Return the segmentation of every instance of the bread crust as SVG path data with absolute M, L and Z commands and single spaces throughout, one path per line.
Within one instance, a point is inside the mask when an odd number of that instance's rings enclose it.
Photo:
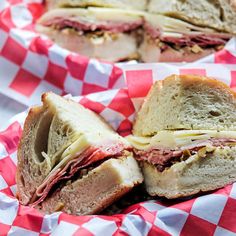
M 30 166 L 26 165 L 29 164 L 30 160 L 28 160 L 26 154 L 25 156 L 24 151 L 31 142 L 32 141 L 33 142 L 29 136 L 29 134 L 35 123 L 36 124 L 37 123 L 39 116 L 41 116 L 44 111 L 43 107 L 41 106 L 37 106 L 39 107 L 34 107 L 30 109 L 28 115 L 25 120 L 22 134 L 18 147 L 17 157 L 18 165 L 17 163 L 16 177 L 16 181 L 18 189 L 18 195 L 19 199 L 23 204 L 27 204 L 36 188 L 37 183 L 36 179 L 39 181 L 43 179 L 44 177 L 43 175 L 41 176 L 37 174 L 37 170 L 36 173 L 32 174 L 27 174 L 27 172 L 30 173 Z
M 159 83 L 160 85 L 158 86 L 161 86 L 166 83 L 181 81 L 181 84 L 188 88 L 189 87 L 196 83 L 204 83 L 213 88 L 218 88 L 222 89 L 222 92 L 227 92 L 233 96 L 235 99 L 236 97 L 236 92 L 223 82 L 212 77 L 202 76 L 187 74 L 189 75 L 178 75 L 172 74 L 174 75 L 169 76 L 163 80 L 154 82 L 154 86 Z M 150 90 L 148 95 L 147 96 L 151 93 L 151 90 Z
M 31 196 L 27 196 L 27 193 L 25 193 L 24 184 L 22 181 L 21 176 L 24 163 L 24 157 L 21 153 L 23 148 L 25 136 L 27 132 L 29 129 L 29 125 L 33 119 L 35 113 L 40 113 L 41 107 L 36 107 L 30 109 L 27 117 L 24 123 L 22 135 L 18 145 L 17 160 L 16 178 L 17 188 L 17 195 L 20 201 L 23 202 L 29 201 L 29 197 Z M 35 109 L 35 112 L 34 111 Z

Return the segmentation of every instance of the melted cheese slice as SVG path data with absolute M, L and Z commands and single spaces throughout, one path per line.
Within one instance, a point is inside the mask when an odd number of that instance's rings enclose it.
M 90 7 L 88 8 L 63 8 L 53 9 L 45 13 L 38 21 L 39 24 L 45 25 L 52 20 L 60 18 L 77 22 L 85 23 L 90 24 L 95 24 L 93 23 L 99 24 L 114 23 L 118 22 L 123 23 L 130 23 L 134 22 L 141 21 L 141 17 L 144 13 L 141 11 L 127 10 L 123 9 L 99 8 Z
M 76 141 L 75 141 L 70 145 L 66 148 L 60 157 L 59 163 L 53 168 L 47 177 L 44 182 L 48 180 L 48 179 L 52 174 L 58 170 L 63 168 L 69 161 L 75 158 L 78 158 L 80 154 L 82 154 L 86 149 L 90 147 L 91 144 L 85 135 L 80 135 Z M 47 159 L 49 158 L 47 154 L 46 153 L 42 153 L 46 160 Z
M 72 101 L 63 98 L 51 93 L 45 97 L 48 106 L 54 115 L 50 128 L 48 138 L 47 153 L 42 153 L 43 156 L 48 164 L 52 168 L 48 176 L 62 168 L 70 161 L 76 158 L 80 158 L 80 154 L 90 147 L 98 147 L 111 144 L 122 143 L 126 146 L 130 145 L 124 138 L 120 136 L 97 115 L 91 111 Z
M 154 147 L 157 148 L 163 148 L 174 149 L 184 147 L 193 146 L 199 143 L 201 143 L 208 140 L 212 138 L 216 138 L 218 139 L 225 138 L 236 139 L 236 131 L 227 131 L 207 130 L 181 130 L 177 131 L 161 131 L 159 132 L 155 135 L 151 137 L 143 137 L 130 135 L 125 138 L 130 142 L 130 143 L 133 147 L 139 150 L 148 150 Z

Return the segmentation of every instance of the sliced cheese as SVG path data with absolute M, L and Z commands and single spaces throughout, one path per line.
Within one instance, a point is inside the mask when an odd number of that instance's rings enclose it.
M 60 159 L 60 163 L 66 162 L 65 158 L 66 159 L 72 159 L 79 156 L 82 152 L 90 146 L 90 142 L 89 141 L 86 137 L 85 135 L 81 135 L 78 139 L 67 148 L 62 154 Z
M 48 176 L 63 168 L 67 163 L 73 159 L 81 158 L 79 157 L 87 148 L 92 147 L 98 148 L 102 146 L 121 143 L 127 148 L 129 144 L 126 139 L 120 136 L 97 115 L 91 111 L 74 102 L 60 97 L 54 94 L 50 94 L 44 98 L 47 102 L 49 109 L 55 114 L 49 131 L 48 140 L 48 148 L 47 153 L 42 154 L 47 162 L 49 162 L 52 169 Z M 53 142 L 55 135 L 60 137 L 56 137 L 56 139 L 62 137 L 63 142 L 58 142 L 57 148 L 57 152 L 50 151 L 50 146 L 54 146 Z M 63 140 L 64 135 L 66 138 Z M 58 144 L 63 143 L 60 145 Z
M 45 13 L 39 20 L 38 23 L 45 25 L 46 24 L 54 19 L 56 19 L 60 18 L 77 22 L 92 24 L 104 24 L 108 22 L 111 23 L 119 22 L 128 23 L 136 22 L 140 20 L 142 20 L 141 16 L 143 13 L 139 11 L 134 11 L 121 9 L 117 9 L 97 8 L 90 7 L 86 9 L 82 8 L 66 8 L 54 9 Z
M 236 139 L 236 131 L 227 131 L 207 130 L 181 130 L 177 131 L 161 131 L 159 132 L 155 135 L 151 137 L 142 137 L 130 135 L 125 138 L 130 142 L 130 143 L 133 147 L 139 150 L 148 150 L 154 147 L 157 148 L 167 148 L 171 149 L 180 148 L 186 146 L 190 146 L 200 142 L 209 140 L 211 138 L 218 138 L 216 139 L 225 138 Z
M 79 157 L 79 155 L 83 153 L 86 149 L 90 147 L 90 145 L 91 145 L 89 141 L 86 137 L 85 135 L 80 135 L 77 140 L 67 147 L 62 154 L 60 158 L 59 162 L 52 170 L 47 177 L 44 182 L 47 181 L 50 176 L 54 174 L 57 170 L 61 169 L 71 160 Z M 41 154 L 46 158 L 47 156 L 46 152 Z
M 230 36 L 230 34 L 224 33 L 220 33 L 214 29 L 194 25 L 178 19 L 156 14 L 146 13 L 144 16 L 146 21 L 149 24 L 153 27 L 157 29 L 160 29 L 162 32 L 167 34 L 166 36 L 172 32 L 174 33 L 189 34 L 193 35 L 198 34 L 202 34 L 202 33 L 223 35 L 231 37 Z

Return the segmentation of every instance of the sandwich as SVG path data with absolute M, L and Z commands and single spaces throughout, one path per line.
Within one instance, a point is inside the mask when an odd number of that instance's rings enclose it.
M 183 1 L 179 0 L 169 0 L 167 5 L 165 0 L 149 0 L 148 10 L 149 12 L 156 13 L 172 17 L 177 19 L 181 19 L 195 25 L 201 26 L 209 28 L 213 28 L 220 31 L 229 33 L 236 34 L 236 24 L 235 26 L 236 18 L 236 0 L 212 0 L 214 1 L 206 0 L 197 1 L 187 0 Z
M 18 161 L 16 178 L 18 195 L 19 201 L 24 205 L 35 207 L 46 213 L 50 213 L 61 210 L 70 214 L 80 215 L 93 214 L 98 213 L 143 181 L 143 178 L 136 160 L 133 158 L 129 143 L 123 138 L 113 131 L 111 127 L 99 116 L 75 102 L 61 97 L 52 93 L 46 93 L 42 95 L 43 105 L 30 110 L 25 122 L 23 132 L 18 149 L 17 157 Z
M 215 29 L 207 27 L 199 26 L 174 18 L 166 16 L 155 14 L 151 14 L 145 13 L 144 38 L 139 49 L 139 52 L 141 56 L 141 60 L 145 62 L 190 62 L 195 61 L 201 58 L 209 55 L 223 48 L 227 41 L 232 37 L 232 33 L 219 31 Z
M 61 7 L 90 7 L 88 6 L 102 7 L 117 8 L 124 9 L 128 9 L 145 10 L 147 2 L 146 0 L 99 0 L 46 0 L 47 6 L 50 9 Z
M 138 58 L 137 49 L 142 36 L 140 36 L 140 28 L 143 23 L 142 12 L 119 9 L 97 8 L 90 7 L 86 9 L 82 8 L 65 8 L 55 9 L 47 12 L 38 20 L 37 31 L 48 36 L 59 45 L 67 49 L 89 57 L 115 62 L 120 61 Z
M 229 39 L 236 34 L 236 5 L 234 0 L 226 0 L 213 1 L 203 0 L 196 4 L 194 1 L 187 0 L 183 2 L 179 0 L 172 0 L 168 2 L 161 0 L 151 0 L 148 4 L 148 12 L 145 11 L 147 2 L 142 0 L 138 1 L 122 0 L 123 1 L 89 0 L 47 0 L 49 10 L 39 20 L 36 29 L 39 32 L 45 34 L 62 47 L 88 57 L 100 59 L 115 62 L 131 60 L 133 59 L 145 62 L 192 62 L 214 53 L 223 48 Z
M 153 196 L 163 196 L 167 198 L 173 198 L 189 196 L 200 192 L 214 190 L 236 181 L 236 94 L 225 84 L 212 78 L 189 75 L 173 75 L 162 81 L 156 82 L 150 90 L 140 110 L 137 115 L 133 128 L 133 135 L 127 137 L 128 141 L 132 144 L 136 159 L 141 163 L 146 189 L 149 194 Z

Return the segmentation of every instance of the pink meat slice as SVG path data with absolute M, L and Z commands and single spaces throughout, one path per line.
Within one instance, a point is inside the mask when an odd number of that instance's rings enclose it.
M 98 23 L 80 22 L 68 19 L 63 19 L 65 18 L 58 17 L 44 23 L 45 26 L 50 26 L 54 25 L 55 26 L 59 29 L 61 29 L 69 27 L 77 30 L 80 31 L 86 32 L 87 31 L 93 31 L 97 30 L 113 32 L 114 33 L 125 32 L 133 30 L 137 28 L 142 25 L 142 21 L 141 19 L 133 22 L 117 22 L 107 21 L 102 23 Z
M 68 162 L 62 169 L 60 168 L 51 175 L 43 184 L 38 187 L 31 201 L 31 206 L 35 206 L 42 202 L 47 196 L 50 191 L 59 181 L 63 180 L 67 180 L 71 178 L 75 175 L 75 173 L 84 168 L 89 166 L 94 163 L 102 160 L 108 157 L 121 155 L 121 153 L 124 149 L 124 145 L 120 143 L 118 144 L 109 146 L 109 147 L 102 146 L 98 148 L 94 147 L 90 147 L 79 156 L 79 157 Z
M 192 31 L 191 33 L 187 34 L 183 34 L 183 37 L 164 37 L 163 38 L 161 29 L 157 28 L 155 28 L 149 24 L 145 23 L 145 29 L 147 33 L 151 36 L 151 38 L 155 39 L 159 38 L 162 41 L 168 43 L 172 43 L 181 46 L 193 46 L 197 44 L 197 45 L 202 46 L 211 46 L 224 45 L 232 36 L 228 34 L 224 33 L 210 33 L 208 34 L 199 32 L 199 33 Z
M 168 43 L 171 43 L 182 46 L 193 46 L 197 44 L 197 45 L 202 46 L 211 46 L 224 45 L 229 39 L 229 37 L 223 37 L 220 35 L 211 34 L 211 35 L 202 34 L 200 35 L 192 36 L 188 35 L 184 35 L 182 38 L 168 37 L 161 37 L 161 40 Z
M 162 167 L 170 166 L 169 165 L 172 161 L 182 157 L 185 150 L 189 150 L 191 155 L 197 152 L 198 150 L 207 145 L 210 145 L 216 147 L 223 147 L 229 144 L 230 143 L 236 143 L 236 139 L 224 138 L 219 139 L 213 138 L 206 141 L 200 142 L 197 144 L 173 150 L 171 149 L 156 149 L 154 148 L 147 151 L 139 150 L 134 150 L 136 157 L 137 160 L 146 161 L 154 165 L 158 165 L 163 166 L 159 168 L 162 172 L 165 169 L 163 168 Z

